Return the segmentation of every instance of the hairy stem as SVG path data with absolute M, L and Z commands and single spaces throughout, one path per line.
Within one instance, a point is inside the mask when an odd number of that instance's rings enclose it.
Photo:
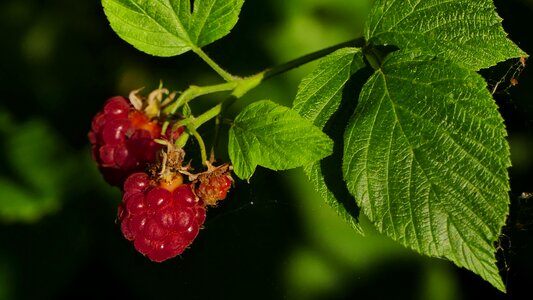
M 191 134 L 198 140 L 200 145 L 204 162 L 206 157 L 205 145 L 202 140 L 196 129 L 206 122 L 217 117 L 217 126 L 219 125 L 223 111 L 238 99 L 248 92 L 256 87 L 263 81 L 323 57 L 339 49 L 346 47 L 363 47 L 366 43 L 363 37 L 326 48 L 309 54 L 252 76 L 243 78 L 234 76 L 224 70 L 216 63 L 200 48 L 191 49 L 198 55 L 220 75 L 220 76 L 228 82 L 210 86 L 191 86 L 181 94 L 175 102 L 164 109 L 164 113 L 171 115 L 175 114 L 179 108 L 196 98 L 205 95 L 218 92 L 231 91 L 231 95 L 224 101 L 218 104 L 197 117 L 191 117 L 177 122 L 174 126 L 184 126 L 188 128 L 190 133 L 185 133 L 176 141 L 176 145 L 183 147 L 186 143 Z M 162 132 L 165 133 L 170 123 L 168 121 L 164 123 Z
M 191 124 L 193 124 L 194 129 L 197 129 L 202 125 L 208 121 L 218 116 L 220 113 L 222 109 L 222 103 L 218 104 L 192 120 Z
M 196 131 L 200 126 L 214 118 L 219 116 L 222 110 L 222 103 L 219 103 L 199 116 L 197 117 L 191 117 L 180 121 L 174 124 L 175 128 L 179 127 L 184 126 L 190 131 L 194 134 L 191 130 Z M 184 147 L 190 135 L 191 134 L 185 132 L 177 139 L 175 144 L 180 147 Z
M 275 67 L 266 71 L 264 75 L 264 80 L 286 72 L 315 60 L 319 59 L 339 49 L 346 47 L 362 47 L 365 45 L 365 41 L 363 37 L 349 41 L 341 43 L 303 56 L 296 59 Z
M 173 104 L 164 109 L 164 112 L 170 114 L 175 114 L 177 110 L 182 106 L 186 104 L 193 99 L 201 96 L 219 92 L 236 90 L 234 89 L 238 86 L 238 82 L 234 81 L 210 86 L 201 86 L 203 87 L 193 85 L 183 92 Z
M 194 127 L 195 126 L 192 126 L 189 128 L 188 129 L 196 139 L 199 145 L 200 149 L 202 164 L 203 165 L 205 166 L 207 161 L 206 149 L 205 144 L 201 136 L 196 130 Z
M 206 165 L 207 160 L 207 156 L 206 147 L 202 137 L 197 131 L 200 126 L 212 119 L 217 117 L 221 113 L 222 103 L 220 103 L 210 109 L 199 116 L 188 120 L 190 122 L 186 126 L 188 131 L 195 137 L 199 145 L 201 155 L 202 165 Z
M 196 48 L 192 48 L 192 51 L 198 55 L 203 60 L 218 74 L 222 77 L 225 81 L 230 82 L 234 81 L 236 78 L 228 72 L 226 71 L 222 68 L 205 53 L 201 48 L 195 47 Z

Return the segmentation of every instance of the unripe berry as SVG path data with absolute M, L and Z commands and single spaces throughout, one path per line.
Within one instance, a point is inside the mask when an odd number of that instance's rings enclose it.
M 211 206 L 215 206 L 217 202 L 226 198 L 228 192 L 232 185 L 233 181 L 230 172 L 230 166 L 227 164 L 216 167 L 208 165 L 209 171 L 199 174 L 196 181 L 195 192 L 198 197 L 207 205 Z

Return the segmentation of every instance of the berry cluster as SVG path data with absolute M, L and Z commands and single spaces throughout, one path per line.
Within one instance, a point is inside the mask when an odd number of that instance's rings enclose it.
M 182 166 L 185 152 L 172 144 L 185 130 L 181 127 L 168 126 L 169 131 L 162 135 L 163 125 L 159 117 L 159 112 L 150 107 L 151 113 L 141 109 L 140 98 L 135 96 L 130 102 L 123 97 L 118 96 L 106 100 L 103 109 L 93 119 L 89 139 L 92 145 L 92 158 L 97 164 L 104 178 L 109 184 L 120 187 L 124 194 L 118 208 L 118 217 L 122 233 L 126 239 L 132 242 L 136 250 L 156 262 L 161 262 L 181 254 L 195 239 L 206 218 L 206 206 L 214 206 L 219 201 L 225 199 L 233 181 L 230 174 L 231 167 L 226 164 L 216 167 L 208 163 L 208 170 L 197 174 L 190 173 L 190 166 Z M 166 145 L 157 142 L 157 140 L 167 141 Z M 185 181 L 183 174 L 189 175 Z

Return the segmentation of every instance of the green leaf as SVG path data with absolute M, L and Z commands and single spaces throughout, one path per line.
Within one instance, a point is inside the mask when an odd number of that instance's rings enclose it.
M 297 112 L 268 100 L 264 100 L 250 104 L 236 117 L 234 123 L 229 132 L 229 153 L 236 175 L 241 178 L 248 179 L 252 176 L 257 165 L 274 170 L 285 170 L 305 165 L 330 155 L 332 151 L 333 144 L 329 137 L 307 120 L 300 116 Z
M 479 275 L 500 290 L 505 289 L 498 272 L 493 244 L 497 238 L 508 214 L 509 188 L 507 169 L 510 165 L 510 155 L 503 121 L 482 77 L 475 73 L 452 63 L 432 57 L 398 53 L 385 60 L 383 67 L 372 76 L 362 90 L 356 111 L 345 132 L 345 155 L 343 169 L 348 188 L 355 197 L 365 213 L 380 231 L 403 244 L 423 254 L 438 257 L 445 257 Z
M 294 110 L 320 128 L 323 129 L 328 121 L 339 108 L 341 104 L 344 87 L 352 75 L 356 72 L 365 67 L 361 50 L 357 48 L 343 48 L 323 58 L 319 63 L 315 71 L 310 74 L 303 79 L 299 86 L 298 91 L 293 107 Z M 321 166 L 325 161 L 314 162 L 304 167 L 304 171 L 313 185 L 315 189 L 328 204 L 333 207 L 338 214 L 358 231 L 362 234 L 362 230 L 357 224 L 357 211 L 353 211 L 349 212 L 345 206 L 330 189 L 342 190 L 346 190 L 342 180 L 332 180 L 327 182 Z M 336 185 L 335 187 L 329 186 L 330 182 Z M 343 132 L 338 132 L 341 136 Z M 338 150 L 342 151 L 342 144 L 341 148 Z M 326 162 L 331 165 L 330 161 Z
M 344 48 L 338 50 L 322 59 L 314 72 L 305 77 L 299 85 L 297 94 L 293 104 L 293 109 L 317 126 L 323 128 L 329 119 L 336 111 L 341 104 L 343 87 L 346 83 L 352 74 L 365 66 L 361 49 L 357 48 Z
M 376 0 L 365 26 L 365 37 L 369 42 L 379 45 L 395 45 L 402 49 L 423 49 L 425 53 L 432 54 L 457 63 L 467 68 L 474 70 L 490 67 L 501 61 L 527 55 L 508 39 L 501 25 L 501 19 L 497 14 L 491 0 L 413 0 L 409 1 L 399 0 Z
M 236 24 L 244 0 L 197 0 L 193 2 L 189 0 L 102 0 L 105 13 L 114 31 L 123 39 L 141 51 L 157 56 L 175 56 L 196 48 L 205 46 L 227 35 Z M 191 13 L 191 3 L 194 3 L 193 8 Z

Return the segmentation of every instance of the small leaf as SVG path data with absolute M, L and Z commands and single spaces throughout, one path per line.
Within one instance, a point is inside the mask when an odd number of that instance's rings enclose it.
M 197 0 L 193 2 L 189 0 L 102 0 L 105 13 L 114 31 L 123 39 L 141 51 L 157 56 L 173 56 L 181 54 L 195 48 L 203 47 L 227 35 L 236 23 L 244 0 Z M 191 13 L 191 3 L 194 3 L 193 8 Z
M 432 54 L 457 63 L 472 70 L 477 70 L 495 65 L 497 63 L 508 59 L 527 55 L 508 39 L 501 25 L 501 18 L 497 15 L 494 5 L 491 0 L 413 0 L 409 1 L 399 0 L 376 0 L 365 26 L 365 38 L 373 44 L 382 45 L 390 44 L 403 49 L 422 49 L 428 54 Z
M 476 73 L 446 61 L 426 56 L 416 56 L 412 53 L 404 54 L 400 52 L 392 55 L 384 63 L 383 67 L 374 74 L 363 88 L 356 111 L 345 133 L 345 155 L 343 169 L 348 188 L 355 197 L 365 213 L 380 231 L 406 246 L 424 254 L 436 257 L 445 257 L 479 275 L 500 290 L 505 290 L 495 263 L 495 250 L 493 244 L 497 238 L 508 214 L 509 188 L 507 169 L 510 165 L 510 155 L 503 121 L 482 77 Z
M 236 118 L 229 134 L 229 153 L 234 169 L 235 174 L 240 178 L 249 179 L 253 174 L 257 165 L 274 170 L 284 170 L 302 166 L 330 155 L 334 144 L 322 131 L 307 120 L 301 117 L 297 112 L 268 100 L 264 100 L 249 104 Z
M 365 67 L 361 50 L 357 48 L 345 48 L 336 51 L 322 59 L 316 69 L 310 74 L 303 79 L 299 86 L 293 109 L 320 128 L 324 128 L 331 117 L 340 107 L 342 99 L 344 87 L 352 75 L 356 72 Z M 363 233 L 357 222 L 357 207 L 352 211 L 347 211 L 346 204 L 336 197 L 332 189 L 337 190 L 337 193 L 347 194 L 352 198 L 347 200 L 354 203 L 353 198 L 346 192 L 338 192 L 338 190 L 345 191 L 346 189 L 341 178 L 335 178 L 327 183 L 321 165 L 326 162 L 323 160 L 314 162 L 304 167 L 304 171 L 316 190 L 329 205 L 346 221 L 354 227 L 358 232 Z M 327 163 L 333 168 L 330 158 Z M 342 148 L 342 144 L 339 153 L 339 157 L 341 156 Z M 337 158 L 338 164 L 340 168 L 340 158 Z M 328 183 L 336 184 L 336 186 L 329 186 Z M 338 132 L 341 137 L 343 132 Z

